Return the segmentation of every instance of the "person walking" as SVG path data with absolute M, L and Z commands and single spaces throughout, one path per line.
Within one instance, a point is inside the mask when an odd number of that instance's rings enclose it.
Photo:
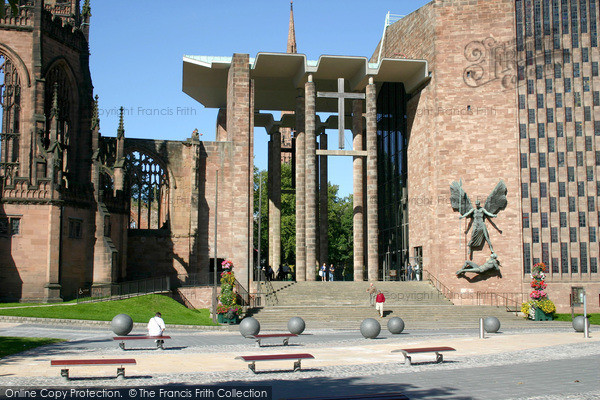
M 370 284 L 366 291 L 369 295 L 370 303 L 371 306 L 374 306 L 377 292 L 377 290 L 373 283 L 370 283 Z
M 319 274 L 321 278 L 321 281 L 326 281 L 327 279 L 327 267 L 325 263 L 324 262 L 320 269 Z
M 333 264 L 331 264 L 329 268 L 329 281 L 334 281 L 334 275 L 335 269 Z
M 420 281 L 421 279 L 421 268 L 418 262 L 416 262 L 414 268 L 415 279 L 416 281 Z
M 383 318 L 384 315 L 383 306 L 385 302 L 385 297 L 383 293 L 379 290 L 378 289 L 376 299 L 376 303 L 375 307 L 378 312 L 379 310 L 380 318 Z
M 156 312 L 155 316 L 150 319 L 147 326 L 148 331 L 148 335 L 153 337 L 158 336 L 162 336 L 164 331 L 166 328 L 164 321 L 160 312 Z M 164 341 L 163 339 L 157 339 L 156 342 L 157 347 L 163 349 Z
M 413 279 L 413 267 L 409 262 L 407 270 L 407 279 L 408 281 L 412 281 Z

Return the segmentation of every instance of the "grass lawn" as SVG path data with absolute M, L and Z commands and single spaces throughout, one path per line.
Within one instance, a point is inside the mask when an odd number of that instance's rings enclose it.
M 146 323 L 159 310 L 166 324 L 201 325 L 214 325 L 207 309 L 193 310 L 187 308 L 171 298 L 165 296 L 152 294 L 123 300 L 81 304 L 60 304 L 52 306 L 0 309 L 0 315 L 29 317 L 107 321 L 111 321 L 117 314 L 124 313 L 132 317 L 134 322 Z M 5 306 L 0 302 L 0 307 Z
M 588 314 L 589 318 L 590 324 L 595 325 L 600 325 L 600 313 L 594 313 L 592 314 Z M 554 314 L 554 319 L 560 321 L 572 321 L 570 313 L 566 314 Z M 582 315 L 584 314 L 577 314 L 576 312 L 575 316 Z
M 13 354 L 17 353 L 48 344 L 56 343 L 65 341 L 61 339 L 43 338 L 10 337 L 0 337 L 0 358 Z

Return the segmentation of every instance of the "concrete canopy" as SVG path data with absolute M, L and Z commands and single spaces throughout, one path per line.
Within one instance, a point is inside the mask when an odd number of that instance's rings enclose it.
M 346 79 L 346 91 L 351 92 L 364 91 L 369 77 L 373 77 L 376 83 L 393 82 L 403 82 L 408 93 L 415 90 L 428 79 L 428 66 L 426 60 L 390 59 L 383 58 L 380 63 L 369 63 L 365 57 L 323 55 L 317 61 L 307 60 L 304 54 L 273 53 L 258 53 L 256 58 L 250 58 L 250 75 L 255 84 L 255 110 L 294 111 L 296 106 L 296 97 L 299 89 L 303 88 L 308 79 L 308 75 L 312 74 L 318 91 L 337 92 L 337 78 Z M 227 77 L 232 57 L 183 56 L 183 91 L 208 108 L 225 108 L 227 99 Z M 317 98 L 316 112 L 337 112 L 337 99 L 329 98 Z

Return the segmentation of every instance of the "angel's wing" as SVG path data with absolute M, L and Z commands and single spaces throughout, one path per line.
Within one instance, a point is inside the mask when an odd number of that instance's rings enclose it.
M 500 210 L 501 211 L 505 208 L 507 204 L 507 200 L 506 196 L 507 190 L 505 183 L 501 179 L 490 195 L 487 197 L 484 208 L 489 212 L 493 214 L 497 214 Z
M 450 199 L 452 208 L 456 211 L 463 215 L 472 209 L 472 205 L 470 200 L 466 193 L 462 187 L 462 179 L 458 182 L 454 181 L 450 186 L 450 192 L 451 194 Z

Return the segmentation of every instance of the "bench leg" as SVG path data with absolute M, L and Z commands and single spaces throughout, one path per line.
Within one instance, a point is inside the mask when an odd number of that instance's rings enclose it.
M 118 368 L 117 369 L 117 379 L 121 380 L 125 378 L 125 369 L 124 367 L 120 367 Z
M 248 366 L 251 371 L 256 374 L 255 366 L 255 362 L 250 362 Z
M 301 369 L 301 361 L 300 359 L 296 361 L 295 361 L 293 366 L 293 370 L 294 372 L 302 370 Z
M 261 347 L 261 339 L 256 339 L 256 347 Z
M 441 353 L 437 353 L 436 351 L 436 363 L 442 363 L 443 361 L 443 355 Z
M 289 338 L 284 338 L 283 341 L 283 345 L 286 346 L 287 346 L 289 342 Z
M 123 350 L 125 350 L 125 344 L 124 342 L 120 342 L 119 345 L 119 347 Z
M 68 381 L 69 379 L 69 369 L 61 369 L 61 377 Z
M 405 355 L 405 365 L 409 366 L 413 365 L 411 363 L 411 356 L 407 355 Z

